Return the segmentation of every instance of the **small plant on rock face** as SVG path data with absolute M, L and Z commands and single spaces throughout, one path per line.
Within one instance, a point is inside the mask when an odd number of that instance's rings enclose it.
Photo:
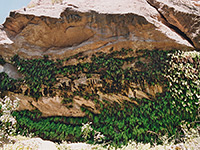
M 93 130 L 93 128 L 91 126 L 92 122 L 89 122 L 85 124 L 81 124 L 83 125 L 81 129 L 82 135 L 85 140 L 86 140 L 91 137 L 91 133 Z
M 1 55 L 0 56 L 0 65 L 4 65 L 6 63 L 4 59 L 3 59 Z
M 81 124 L 83 125 L 81 129 L 82 135 L 85 140 L 90 139 L 91 138 L 93 134 L 92 131 L 94 131 L 94 137 L 93 135 L 94 141 L 94 142 L 99 143 L 99 142 L 103 142 L 103 141 L 105 137 L 101 132 L 94 130 L 93 129 L 91 126 L 92 122 L 89 122 L 85 124 Z
M 105 136 L 102 134 L 100 133 L 102 132 L 94 131 L 94 141 L 97 142 L 102 142 L 104 140 Z
M 11 101 L 9 97 L 5 97 L 4 99 L 0 99 L 0 108 L 1 108 L 0 110 L 1 114 L 0 119 L 0 139 L 4 140 L 9 138 L 8 137 L 8 136 L 13 135 L 16 131 L 16 124 L 17 122 L 15 118 L 11 115 L 12 111 L 13 111 L 18 107 L 18 103 L 19 99 L 17 97 L 17 100 Z

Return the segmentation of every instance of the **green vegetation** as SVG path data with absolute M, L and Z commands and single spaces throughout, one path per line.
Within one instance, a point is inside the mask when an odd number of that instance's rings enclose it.
M 6 62 L 2 57 L 0 54 L 0 65 L 4 65 Z
M 92 99 L 101 108 L 101 115 L 94 114 L 84 107 L 81 109 L 87 114 L 84 118 L 64 117 L 52 117 L 44 118 L 39 111 L 32 112 L 26 111 L 14 112 L 13 114 L 17 120 L 17 131 L 22 134 L 31 133 L 44 139 L 49 139 L 55 141 L 69 140 L 73 142 L 83 141 L 85 140 L 81 134 L 82 123 L 92 122 L 91 126 L 94 130 L 90 134 L 87 139 L 90 143 L 95 142 L 93 138 L 95 134 L 94 131 L 102 133 L 105 137 L 103 142 L 110 143 L 116 147 L 126 144 L 131 140 L 147 143 L 162 143 L 159 137 L 165 135 L 169 137 L 174 136 L 177 142 L 182 142 L 178 140 L 184 135 L 181 126 L 183 121 L 196 127 L 199 121 L 199 104 L 200 90 L 199 86 L 200 76 L 200 69 L 199 71 L 200 60 L 200 56 L 189 57 L 180 52 L 175 51 L 143 50 L 135 52 L 130 49 L 123 49 L 113 53 L 111 49 L 110 54 L 98 53 L 91 57 L 91 62 L 86 62 L 65 66 L 61 63 L 70 59 L 58 61 L 49 60 L 46 56 L 42 59 L 23 60 L 16 55 L 12 60 L 14 65 L 19 68 L 19 71 L 25 75 L 24 81 L 31 89 L 30 96 L 38 98 L 42 95 L 42 86 L 44 86 L 52 97 L 55 89 L 54 85 L 60 81 L 56 80 L 58 76 L 66 77 L 71 80 L 70 86 L 64 85 L 60 86 L 58 90 L 63 92 L 63 104 L 73 103 L 73 96 L 78 95 L 87 99 Z M 137 105 L 126 101 L 122 104 L 105 102 L 107 104 L 102 104 L 98 99 L 97 90 L 106 93 L 118 93 L 125 94 L 126 90 L 132 82 L 140 84 L 144 89 L 145 81 L 150 85 L 161 84 L 164 88 L 163 93 L 158 94 L 150 99 L 133 99 L 139 103 Z M 78 79 L 80 74 L 85 74 L 89 78 L 94 74 L 100 75 L 102 87 L 95 87 L 90 93 L 84 92 L 86 88 L 83 84 L 78 91 L 71 92 L 71 87 L 74 80 Z M 17 82 L 12 84 L 12 86 L 23 81 L 13 81 L 4 74 L 0 74 L 2 79 L 0 82 L 3 91 L 7 91 L 18 88 L 9 87 L 11 82 Z M 83 62 L 86 57 L 80 54 L 75 57 Z M 127 64 L 134 64 L 134 66 L 128 67 L 123 67 Z
M 50 97 L 55 95 L 54 91 L 55 91 L 54 85 L 60 81 L 55 78 L 58 76 L 62 76 L 71 79 L 71 83 L 75 80 L 79 78 L 79 75 L 84 73 L 89 79 L 92 74 L 99 74 L 103 87 L 99 89 L 94 89 L 93 93 L 98 90 L 104 93 L 122 93 L 128 88 L 130 83 L 133 82 L 144 85 L 144 80 L 151 85 L 156 84 L 165 84 L 165 79 L 162 75 L 164 71 L 164 66 L 166 66 L 167 53 L 170 52 L 163 51 L 153 50 L 155 51 L 142 50 L 137 52 L 136 57 L 130 57 L 128 53 L 135 53 L 130 49 L 127 50 L 123 49 L 121 51 L 113 52 L 109 54 L 103 53 L 98 53 L 90 58 L 92 62 L 79 63 L 76 65 L 69 65 L 65 66 L 61 63 L 66 60 L 57 60 L 55 63 L 53 60 L 49 60 L 47 56 L 42 59 L 36 59 L 26 60 L 19 58 L 16 54 L 12 59 L 13 64 L 19 69 L 19 71 L 25 75 L 24 82 L 28 85 L 30 89 L 30 93 L 27 94 L 37 99 L 43 95 L 42 91 L 45 87 L 46 95 L 50 93 Z M 126 63 L 135 63 L 135 66 L 122 69 L 122 66 Z M 84 57 L 78 54 L 74 57 L 68 58 L 66 61 L 73 58 L 79 58 L 83 59 L 88 57 L 86 56 Z M 70 88 L 63 85 L 62 88 L 60 86 L 60 90 L 68 91 Z M 146 63 L 141 61 L 144 58 L 148 60 Z M 6 88 L 7 85 L 3 83 L 0 84 Z M 82 85 L 82 92 L 85 89 Z M 78 92 L 81 94 L 81 91 Z M 62 96 L 65 97 L 65 95 Z
M 45 88 L 49 89 L 48 90 L 52 97 L 53 95 L 53 86 L 56 81 L 56 74 L 58 74 L 57 69 L 60 65 L 60 62 L 55 62 L 51 60 L 48 59 L 48 56 L 44 56 L 44 58 L 42 59 L 36 59 L 28 60 L 20 59 L 17 55 L 12 58 L 13 65 L 14 64 L 17 68 L 18 66 L 19 71 L 25 75 L 24 81 L 30 88 L 30 96 L 35 97 L 36 99 L 42 96 L 42 84 Z
M 16 80 L 8 77 L 9 76 L 5 73 L 4 72 L 0 73 L 0 90 L 1 92 L 6 91 L 15 91 L 16 90 L 18 85 Z
M 198 105 L 194 104 L 191 106 L 195 109 L 192 114 L 188 113 L 186 109 L 174 107 L 173 103 L 174 99 L 172 97 L 169 93 L 164 93 L 163 95 L 159 95 L 157 100 L 153 101 L 147 100 L 146 99 L 140 100 L 140 104 L 139 106 L 129 103 L 125 103 L 122 107 L 116 103 L 113 107 L 113 104 L 108 106 L 103 109 L 100 115 L 95 115 L 88 111 L 86 111 L 88 117 L 81 118 L 77 118 L 55 117 L 43 118 L 37 115 L 39 113 L 28 112 L 26 111 L 16 112 L 12 115 L 16 116 L 18 123 L 18 131 L 23 132 L 25 127 L 29 133 L 33 133 L 37 136 L 39 136 L 45 139 L 49 139 L 54 141 L 69 140 L 74 142 L 83 141 L 80 133 L 82 123 L 92 122 L 92 127 L 97 131 L 101 132 L 105 137 L 105 141 L 108 142 L 112 141 L 112 144 L 118 146 L 122 145 L 127 144 L 129 140 L 134 140 L 138 142 L 151 143 L 155 142 L 156 139 L 158 143 L 162 143 L 161 142 L 158 137 L 163 135 L 174 136 L 178 139 L 183 134 L 180 129 L 181 123 L 184 119 L 187 122 L 195 122 L 198 118 L 197 119 L 198 109 Z M 90 142 L 94 142 L 91 137 Z M 91 136 L 92 138 L 94 133 L 93 131 Z

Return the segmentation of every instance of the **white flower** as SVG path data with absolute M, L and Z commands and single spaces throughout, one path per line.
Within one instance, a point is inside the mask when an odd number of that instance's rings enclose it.
M 8 136 L 13 134 L 16 130 L 16 124 L 17 122 L 15 118 L 11 115 L 12 111 L 16 109 L 18 107 L 18 103 L 19 99 L 17 97 L 17 100 L 11 101 L 9 97 L 6 96 L 4 99 L 0 99 L 1 110 L 2 112 L 2 116 L 0 116 L 1 127 L 0 134 L 1 135 L 0 138 L 8 138 Z

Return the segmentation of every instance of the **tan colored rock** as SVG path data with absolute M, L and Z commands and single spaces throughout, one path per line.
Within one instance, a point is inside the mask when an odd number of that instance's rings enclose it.
M 136 89 L 142 90 L 141 85 L 138 83 L 131 82 L 130 85 L 131 88 Z
M 105 100 L 111 103 L 116 102 L 119 104 L 123 103 L 125 101 L 132 102 L 130 103 L 135 103 L 137 106 L 138 104 L 136 101 L 132 100 L 129 98 L 120 94 L 104 94 L 99 91 L 98 91 L 97 95 L 98 94 L 101 101 L 103 102 L 103 100 Z
M 135 94 L 135 97 L 139 99 L 145 98 L 146 99 L 150 99 L 147 95 L 147 94 L 142 91 L 138 90 L 134 90 Z
M 66 77 L 61 77 L 63 78 L 56 78 L 56 80 L 60 81 L 58 83 L 54 85 L 55 88 L 59 88 L 60 85 L 62 87 L 64 83 L 66 86 L 70 86 L 69 83 L 69 82 L 72 80 Z
M 92 73 L 91 78 L 87 78 L 87 84 L 93 87 L 93 86 L 96 87 L 101 88 L 103 86 L 101 82 L 100 75 L 101 74 L 93 74 Z
M 81 111 L 81 107 L 85 107 L 89 110 L 96 114 L 99 114 L 100 112 L 100 111 L 96 109 L 95 104 L 92 100 L 85 100 L 85 99 L 78 96 L 75 96 L 73 100 L 73 103 L 71 103 L 72 107 L 71 108 L 67 108 L 66 105 L 65 105 L 61 103 L 63 99 L 63 98 L 58 96 L 54 97 L 42 97 L 37 100 L 37 101 L 30 97 L 22 95 L 23 94 L 17 94 L 10 92 L 7 94 L 12 100 L 16 99 L 16 97 L 20 99 L 19 104 L 19 106 L 17 110 L 21 111 L 22 110 L 27 110 L 31 111 L 35 109 L 37 109 L 41 111 L 42 112 L 42 116 L 54 116 L 79 117 L 84 117 L 85 115 L 85 113 Z
M 144 83 L 145 92 L 149 94 L 154 98 L 155 98 L 157 93 L 162 93 L 163 91 L 163 90 L 162 86 L 158 84 L 152 85 L 150 86 L 145 80 Z
M 20 102 L 19 100 L 19 105 L 17 109 L 19 111 L 23 110 L 27 110 L 31 111 L 35 109 L 35 108 L 32 104 L 32 103 L 34 100 L 34 99 L 28 96 L 25 96 L 21 94 L 17 94 L 10 92 L 7 93 L 7 94 L 10 98 L 12 100 L 16 100 L 16 98 L 19 98 Z
M 7 56 L 6 52 L 7 50 L 11 55 L 17 54 L 26 58 L 36 58 L 41 57 L 44 55 L 49 55 L 50 57 L 55 59 L 60 58 L 65 58 L 81 52 L 92 53 L 99 51 L 108 52 L 112 46 L 114 51 L 122 48 L 143 49 L 183 49 L 192 49 L 187 43 L 186 45 L 169 38 L 165 33 L 160 31 L 156 25 L 152 24 L 153 22 L 146 19 L 150 16 L 142 16 L 142 14 L 131 13 L 113 14 L 105 14 L 92 11 L 87 11 L 83 12 L 69 8 L 67 8 L 60 14 L 60 18 L 56 18 L 44 16 L 36 16 L 28 14 L 21 14 L 13 11 L 10 16 L 3 25 L 5 30 L 10 38 L 15 43 L 8 45 L 0 46 L 0 53 L 2 56 Z M 6 48 L 6 51 L 2 51 L 1 50 Z
M 81 111 L 81 106 L 85 106 L 95 113 L 99 112 L 96 110 L 94 102 L 88 100 L 88 101 L 82 98 L 75 97 L 73 101 L 72 108 L 68 108 L 64 105 L 61 103 L 63 99 L 64 98 L 60 97 L 57 96 L 52 98 L 50 97 L 43 97 L 39 98 L 37 102 L 35 101 L 32 102 L 33 105 L 41 111 L 43 116 L 64 116 L 68 117 L 72 116 L 75 117 L 81 117 L 85 116 L 85 113 Z
M 76 59 L 71 59 L 69 60 L 64 62 L 63 65 L 77 65 L 78 64 L 78 60 Z
M 86 108 L 96 114 L 99 114 L 101 112 L 95 108 L 95 103 L 93 101 L 89 100 L 85 100 L 84 98 L 77 96 L 76 95 L 73 99 L 74 105 L 73 103 L 73 107 L 78 107 L 76 108 L 80 109 L 80 106 L 88 107 Z
M 131 88 L 130 89 L 129 87 L 128 92 L 127 94 L 129 98 L 135 98 L 135 95 Z
M 79 76 L 79 79 L 75 80 L 74 81 L 75 86 L 77 89 L 79 85 L 87 85 L 87 79 L 86 75 L 82 74 L 83 75 Z
M 176 1 L 155 0 L 147 0 L 150 4 L 158 10 L 163 16 L 164 17 L 167 24 L 166 25 L 170 26 L 180 33 L 181 32 L 183 38 L 185 38 L 187 37 L 190 42 L 191 43 L 198 49 L 200 49 L 200 7 L 197 6 L 195 2 L 191 3 L 190 1 L 180 1 L 174 0 Z M 178 28 L 179 30 L 179 31 L 177 30 Z

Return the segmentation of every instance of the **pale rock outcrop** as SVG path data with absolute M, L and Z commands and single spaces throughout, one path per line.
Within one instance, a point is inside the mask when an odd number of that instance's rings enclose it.
M 2 68 L 3 68 L 3 71 L 1 72 L 5 72 L 10 78 L 17 79 L 23 78 L 22 74 L 18 72 L 18 69 L 12 65 L 8 63 L 7 63 L 5 64 L 4 64 Z
M 1 64 L 0 66 L 0 73 L 2 73 L 4 69 L 4 68 Z
M 8 37 L 6 33 L 3 29 L 3 25 L 0 25 L 0 45 L 7 44 L 11 44 L 14 42 L 12 41 L 8 38 Z
M 24 149 L 41 150 L 58 150 L 58 149 L 55 143 L 52 142 L 47 140 L 44 140 L 40 138 L 29 138 L 25 137 L 18 136 L 14 137 L 11 137 L 12 140 L 16 142 L 13 144 L 8 144 L 4 145 L 3 149 Z

